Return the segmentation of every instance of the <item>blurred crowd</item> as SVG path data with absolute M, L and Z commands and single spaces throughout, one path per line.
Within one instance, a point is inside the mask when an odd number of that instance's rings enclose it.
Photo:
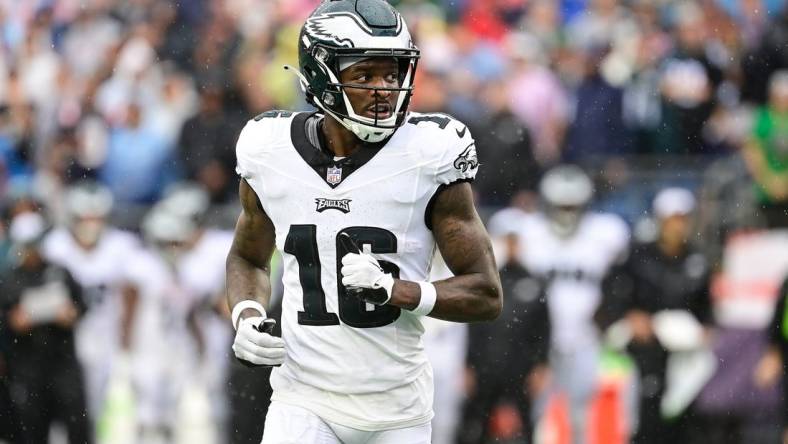
M 411 110 L 450 113 L 470 126 L 483 167 L 474 185 L 478 206 L 495 243 L 507 304 L 497 323 L 467 326 L 429 322 L 426 343 L 436 371 L 435 443 L 695 443 L 784 443 L 784 397 L 779 390 L 787 356 L 788 199 L 788 5 L 782 0 L 403 0 L 391 2 L 403 13 L 421 53 Z M 297 64 L 297 36 L 304 19 L 319 0 L 0 0 L 0 254 L 0 441 L 41 443 L 67 434 L 70 442 L 258 442 L 268 401 L 267 373 L 230 362 L 231 331 L 222 294 L 224 262 L 237 209 L 234 145 L 246 120 L 270 109 L 308 110 L 295 78 L 281 66 Z

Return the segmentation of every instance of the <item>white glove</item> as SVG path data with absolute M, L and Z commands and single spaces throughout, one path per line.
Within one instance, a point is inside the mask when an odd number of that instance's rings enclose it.
M 286 354 L 284 341 L 280 337 L 274 336 L 268 333 L 258 331 L 257 327 L 264 321 L 264 317 L 250 317 L 241 320 L 238 326 L 234 342 L 232 348 L 237 358 L 255 365 L 276 366 L 280 365 L 284 362 Z
M 384 272 L 379 263 L 372 255 L 363 252 L 361 253 L 348 253 L 342 259 L 342 266 L 341 270 L 342 278 L 342 284 L 347 287 L 350 292 L 360 298 L 368 302 L 378 305 L 385 305 L 390 299 L 394 283 L 394 279 L 392 275 Z

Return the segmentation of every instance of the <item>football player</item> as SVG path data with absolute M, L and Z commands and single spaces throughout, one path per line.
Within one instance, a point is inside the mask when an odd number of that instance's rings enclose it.
M 232 242 L 232 232 L 208 226 L 207 222 L 210 206 L 210 197 L 205 189 L 194 183 L 182 183 L 167 193 L 159 205 L 165 210 L 185 219 L 184 226 L 193 226 L 174 261 L 178 282 L 192 297 L 189 319 L 202 350 L 200 362 L 195 363 L 211 402 L 211 414 L 214 423 L 222 430 L 226 419 L 228 404 L 226 387 L 230 362 L 228 358 L 228 345 L 232 343 L 233 332 L 226 320 L 229 316 L 224 297 L 225 275 L 223 264 Z
M 306 20 L 299 37 L 299 80 L 309 102 L 319 109 L 315 112 L 269 111 L 253 119 L 243 128 L 236 147 L 242 209 L 227 262 L 227 292 L 236 334 L 232 350 L 245 363 L 276 366 L 270 376 L 273 392 L 262 443 L 430 443 L 434 378 L 422 345 L 422 316 L 462 322 L 492 320 L 500 314 L 502 294 L 490 241 L 474 207 L 470 184 L 479 168 L 474 142 L 465 125 L 447 115 L 407 113 L 419 53 L 400 14 L 383 0 L 339 0 L 322 2 Z M 269 260 L 275 248 L 283 252 L 284 286 L 281 338 L 267 334 L 265 306 L 270 296 Z M 434 283 L 427 280 L 436 245 L 455 276 Z
M 601 300 L 601 284 L 610 267 L 625 254 L 629 239 L 629 230 L 625 222 L 616 215 L 590 212 L 588 208 L 594 193 L 593 181 L 578 167 L 573 165 L 558 165 L 544 174 L 539 187 L 543 210 L 539 214 L 523 218 L 518 235 L 520 243 L 520 261 L 530 274 L 542 281 L 549 315 L 550 333 L 550 364 L 554 391 L 568 397 L 571 431 L 574 444 L 586 443 L 588 408 L 596 392 L 598 377 L 597 369 L 600 349 L 597 330 L 592 318 Z
M 131 343 L 131 354 L 128 362 L 132 384 L 134 388 L 138 442 L 170 442 L 177 433 L 177 420 L 180 413 L 181 399 L 187 386 L 195 382 L 191 378 L 198 363 L 199 349 L 197 340 L 193 338 L 196 332 L 189 324 L 189 314 L 194 298 L 178 279 L 177 262 L 197 228 L 188 218 L 171 212 L 160 202 L 147 213 L 141 224 L 145 245 L 125 260 L 126 291 L 135 295 L 138 300 Z
M 87 393 L 88 409 L 93 421 L 97 421 L 103 410 L 107 386 L 113 367 L 113 359 L 124 349 L 128 348 L 134 309 L 137 300 L 121 291 L 125 258 L 139 247 L 139 241 L 133 234 L 111 227 L 107 221 L 113 206 L 113 196 L 107 188 L 95 182 L 85 181 L 71 186 L 65 193 L 66 226 L 57 227 L 44 237 L 41 250 L 48 260 L 67 269 L 82 288 L 83 301 L 87 311 L 80 320 L 76 330 L 76 351 L 84 370 Z

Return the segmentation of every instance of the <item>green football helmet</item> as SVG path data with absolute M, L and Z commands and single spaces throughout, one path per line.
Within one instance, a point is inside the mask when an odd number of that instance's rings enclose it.
M 331 116 L 362 140 L 369 142 L 379 142 L 390 136 L 404 121 L 408 105 L 413 92 L 413 81 L 420 52 L 415 46 L 402 16 L 384 0 L 327 0 L 320 4 L 308 18 L 302 28 L 299 38 L 299 77 L 301 86 L 306 95 L 307 101 Z M 384 57 L 396 60 L 398 64 L 398 86 L 383 88 L 344 84 L 340 80 L 340 69 L 355 61 L 375 57 Z M 345 91 L 348 87 L 365 89 L 386 90 L 398 95 L 395 106 L 390 116 L 382 119 L 363 116 L 354 109 Z

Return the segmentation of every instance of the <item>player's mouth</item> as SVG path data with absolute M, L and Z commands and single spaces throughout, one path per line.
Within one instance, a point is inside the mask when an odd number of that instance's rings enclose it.
M 383 102 L 385 103 L 377 103 L 366 108 L 363 114 L 366 117 L 374 119 L 376 118 L 379 120 L 385 119 L 391 116 L 392 112 L 392 108 L 390 104 Z

